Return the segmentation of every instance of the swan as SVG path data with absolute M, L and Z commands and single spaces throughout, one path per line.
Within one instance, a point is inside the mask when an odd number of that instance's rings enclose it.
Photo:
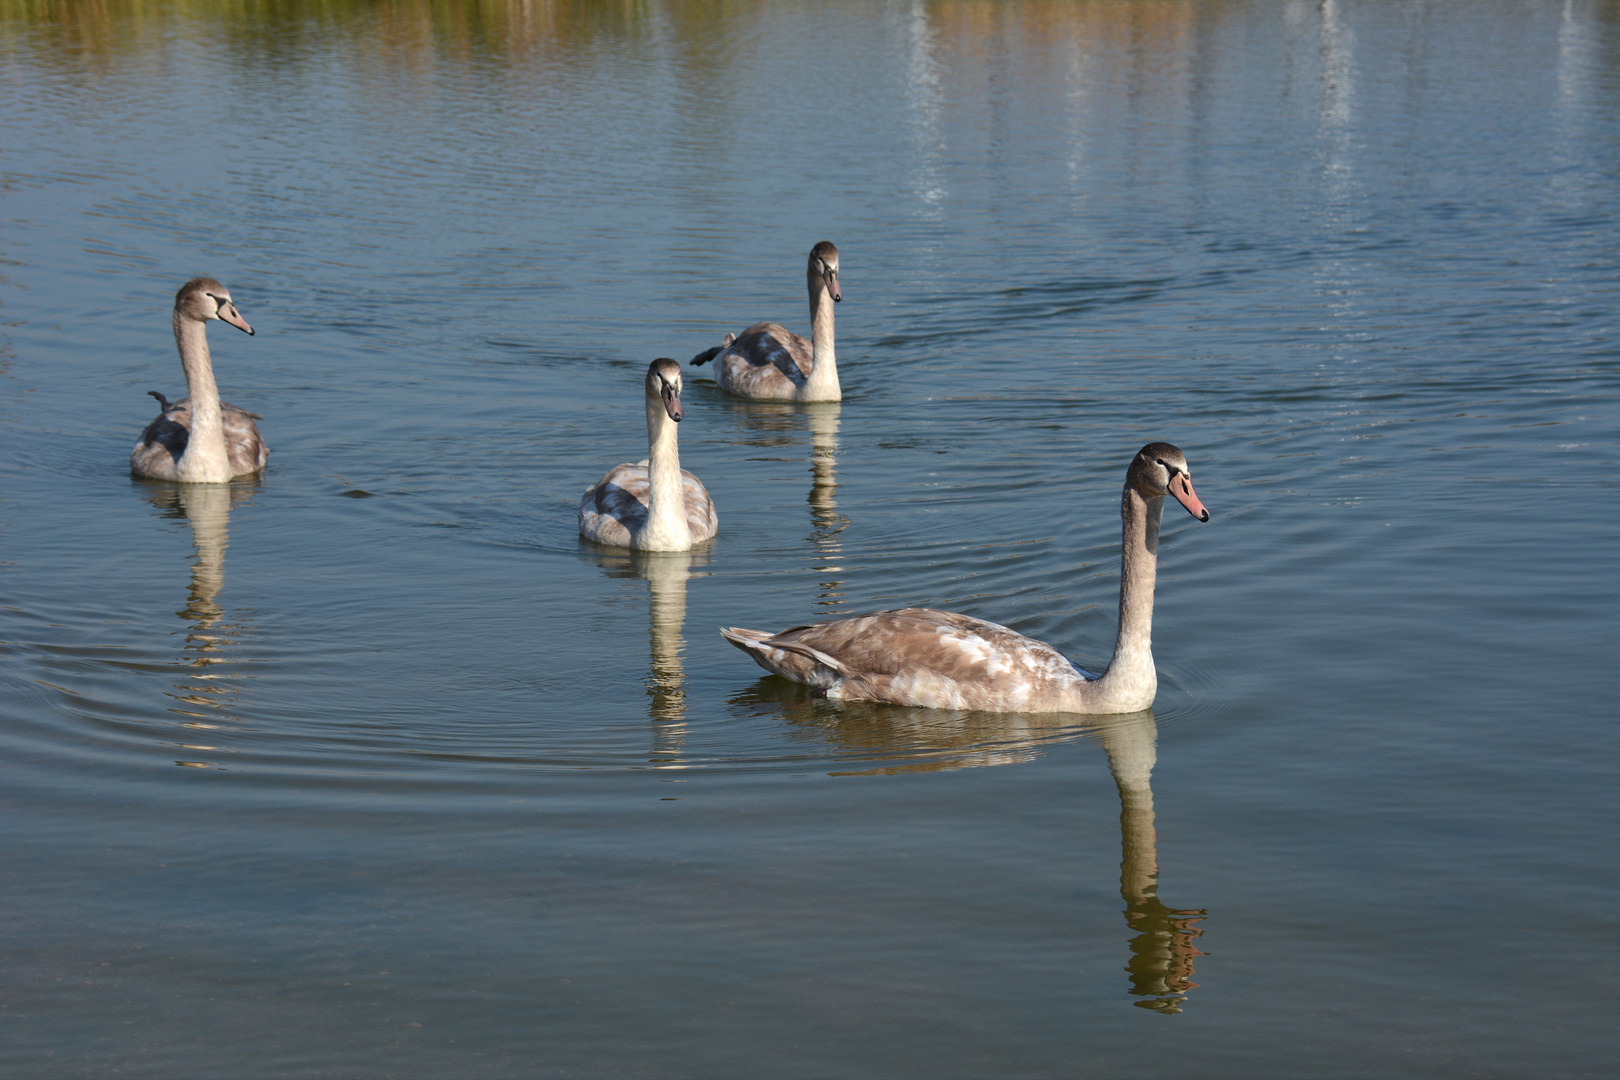
M 680 365 L 672 359 L 660 358 L 650 364 L 644 386 L 650 458 L 637 463 L 620 463 L 583 494 L 578 511 L 579 532 L 585 539 L 606 545 L 652 551 L 683 551 L 715 535 L 718 525 L 714 503 L 698 477 L 680 468 L 677 444 L 677 425 L 683 417 L 680 396 L 682 381 Z
M 773 322 L 760 322 L 748 327 L 739 335 L 726 334 L 722 344 L 692 357 L 692 366 L 716 360 L 716 381 L 724 391 L 744 398 L 809 402 L 838 401 L 842 400 L 835 359 L 833 305 L 842 299 L 838 279 L 839 254 L 832 242 L 821 241 L 809 252 L 807 275 L 813 335 L 809 341 Z
M 1159 530 L 1165 494 L 1171 495 L 1202 522 L 1210 515 L 1193 491 L 1184 452 L 1168 443 L 1154 442 L 1140 449 L 1128 468 L 1122 496 L 1122 557 L 1119 628 L 1113 659 L 1100 678 L 1082 671 L 1053 647 L 982 619 L 929 609 L 901 609 L 789 628 L 777 634 L 737 628 L 721 628 L 721 635 L 769 671 L 822 690 L 828 698 L 883 701 L 902 705 L 1007 712 L 1127 713 L 1150 708 L 1158 686 L 1151 650 L 1151 622 Z
M 268 454 L 254 421 L 263 417 L 221 402 L 213 374 L 206 336 L 206 322 L 218 318 L 252 336 L 255 332 L 237 310 L 226 287 L 214 278 L 199 277 L 187 282 L 176 294 L 172 325 L 188 388 L 188 397 L 172 403 L 160 392 L 148 391 L 160 404 L 160 415 L 147 426 L 132 450 L 129 466 L 134 474 L 154 479 L 187 482 L 214 483 L 257 472 L 265 466 Z

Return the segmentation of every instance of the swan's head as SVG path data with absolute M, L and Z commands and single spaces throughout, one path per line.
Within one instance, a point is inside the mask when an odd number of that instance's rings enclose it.
M 178 315 L 201 322 L 219 318 L 252 336 L 255 332 L 237 310 L 226 287 L 216 279 L 200 277 L 187 282 L 176 294 L 175 310 Z
M 1178 448 L 1168 443 L 1154 442 L 1142 448 L 1133 461 L 1127 475 L 1127 483 L 1146 499 L 1161 498 L 1168 494 L 1184 506 L 1190 514 L 1204 522 L 1209 520 L 1209 512 L 1195 493 L 1190 482 L 1190 472 L 1184 453 Z
M 823 241 L 814 246 L 809 257 L 808 274 L 820 278 L 828 293 L 835 302 L 841 301 L 841 293 L 838 281 L 839 254 L 836 246 L 829 241 Z
M 646 377 L 645 388 L 648 400 L 659 400 L 670 419 L 678 423 L 682 420 L 683 415 L 680 397 L 682 386 L 681 367 L 674 359 L 660 358 L 651 363 Z

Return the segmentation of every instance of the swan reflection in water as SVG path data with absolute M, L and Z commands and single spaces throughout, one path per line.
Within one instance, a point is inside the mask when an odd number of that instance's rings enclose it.
M 812 436 L 811 459 L 812 487 L 808 498 L 812 528 L 810 539 L 816 550 L 817 564 L 812 568 L 828 578 L 819 582 L 818 608 L 835 609 L 843 604 L 842 581 L 831 576 L 844 572 L 838 563 L 842 550 L 841 534 L 849 523 L 849 518 L 838 511 L 836 497 L 837 488 L 836 469 L 840 405 L 836 403 L 821 403 L 802 407 Z
M 769 675 L 732 700 L 733 706 L 769 706 L 802 733 L 830 743 L 864 764 L 832 775 L 870 775 L 924 772 L 1025 762 L 1039 755 L 1043 746 L 1065 739 L 1089 735 L 1102 743 L 1121 799 L 1121 889 L 1130 956 L 1126 969 L 1134 1005 L 1162 1013 L 1178 1013 L 1193 988 L 1194 959 L 1205 954 L 1194 946 L 1207 910 L 1169 908 L 1158 899 L 1159 868 L 1151 775 L 1156 762 L 1156 722 L 1152 712 L 1080 718 L 1061 714 L 1003 714 L 910 708 L 869 702 L 833 702 L 811 696 L 799 685 Z
M 650 667 L 647 684 L 649 718 L 654 722 L 651 760 L 655 768 L 674 769 L 685 768 L 686 717 L 687 705 L 683 659 L 687 580 L 707 575 L 693 570 L 707 562 L 707 555 L 690 551 L 674 552 L 627 551 L 622 555 L 598 555 L 598 560 L 610 578 L 641 577 L 648 583 L 649 607 Z
M 215 729 L 221 721 L 237 719 L 225 711 L 241 688 L 230 681 L 230 675 L 210 670 L 229 661 L 242 659 L 233 652 L 247 626 L 230 620 L 218 598 L 225 585 L 225 554 L 229 539 L 229 517 L 232 504 L 246 502 L 258 488 L 257 480 L 240 480 L 227 484 L 149 484 L 148 500 L 168 517 L 186 519 L 192 531 L 194 553 L 186 606 L 175 614 L 188 624 L 180 662 L 185 675 L 170 694 L 183 707 L 173 710 L 188 719 L 182 725 L 194 729 Z M 184 744 L 186 750 L 212 750 L 216 747 Z M 186 761 L 179 764 L 203 768 L 203 763 Z
M 811 484 L 808 499 L 811 532 L 807 538 L 812 547 L 812 569 L 824 578 L 818 582 L 817 607 L 834 612 L 844 604 L 841 532 L 849 525 L 849 518 L 838 511 L 836 465 L 839 448 L 840 403 L 832 402 L 797 404 L 727 399 L 723 405 L 738 420 L 741 433 L 735 441 L 740 445 L 766 454 L 752 459 L 774 462 L 797 461 L 803 433 L 807 428 L 810 438 L 810 462 Z
M 1206 909 L 1171 909 L 1158 899 L 1159 870 L 1151 775 L 1156 759 L 1156 725 L 1151 711 L 1141 713 L 1098 718 L 1091 722 L 1097 728 L 1121 797 L 1122 862 L 1121 867 L 1121 894 L 1126 904 L 1125 921 L 1135 936 L 1128 942 L 1132 955 L 1127 969 L 1136 1006 L 1175 1014 L 1193 987 L 1194 958 L 1203 955 L 1192 943 L 1204 933 L 1198 925 L 1206 916 Z

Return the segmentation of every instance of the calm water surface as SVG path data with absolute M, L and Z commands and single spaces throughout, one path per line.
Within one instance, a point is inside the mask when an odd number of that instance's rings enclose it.
M 1620 496 L 1616 306 L 1620 290 L 1620 3 L 306 3 L 46 5 L 0 1 L 0 856 L 4 865 L 0 1070 L 13 1075 L 1600 1075 L 1614 1060 Z M 1154 438 L 1183 446 L 1213 521 L 1166 516 L 1156 631 L 1161 690 L 1153 713 L 1106 719 L 961 714 L 822 701 L 761 672 L 714 633 L 902 605 L 948 606 L 1054 642 L 1088 667 L 1106 665 L 1115 627 L 1119 484 L 1132 452 Z M 573 506 L 609 465 L 645 455 L 639 380 L 653 356 L 689 357 L 757 318 L 805 329 L 804 253 L 824 237 L 842 249 L 841 406 L 794 407 L 729 400 L 694 369 L 681 450 L 720 506 L 721 535 L 689 556 L 627 557 L 578 542 Z M 224 279 L 258 336 L 210 331 L 225 398 L 262 414 L 272 462 L 262 478 L 204 491 L 130 480 L 125 459 L 158 391 L 183 390 L 167 319 L 174 289 L 197 273 Z

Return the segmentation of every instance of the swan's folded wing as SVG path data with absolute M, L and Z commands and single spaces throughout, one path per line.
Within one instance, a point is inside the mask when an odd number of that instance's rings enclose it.
M 813 354 L 809 342 L 775 323 L 758 323 L 748 328 L 717 359 L 717 379 L 728 392 L 741 396 L 766 400 L 791 400 L 806 380 L 813 367 Z
M 728 352 L 739 357 L 756 366 L 772 366 L 795 382 L 801 382 L 811 374 L 814 363 L 813 343 L 773 322 L 761 322 L 746 328 L 729 347 Z
M 997 707 L 1041 697 L 1086 677 L 1060 651 L 1001 625 L 959 614 L 929 609 L 903 609 L 791 628 L 761 641 L 759 645 L 784 650 L 796 646 L 820 656 L 823 667 L 837 670 L 843 678 L 842 696 L 956 707 Z
M 841 668 L 851 674 L 895 674 L 924 667 L 952 679 L 963 680 L 984 677 L 996 656 L 1031 641 L 1009 629 L 965 616 L 929 609 L 901 609 L 790 628 L 768 639 L 773 644 L 799 644 L 836 658 Z
M 233 475 L 241 475 L 261 470 L 267 462 L 268 452 L 254 421 L 262 418 L 257 414 L 226 404 L 222 408 L 222 420 L 226 438 L 228 455 Z
M 137 445 L 137 450 L 161 448 L 176 459 L 184 452 L 189 439 L 189 412 L 170 411 L 156 418 L 144 429 Z
M 700 480 L 692 473 L 683 469 L 682 473 L 684 501 L 688 526 L 694 542 L 707 540 L 718 532 L 718 518 L 713 500 Z
M 581 534 L 589 539 L 618 546 L 628 546 L 630 533 L 644 525 L 648 510 L 647 462 L 621 464 L 611 469 L 598 483 L 584 491 L 579 508 L 579 526 Z

